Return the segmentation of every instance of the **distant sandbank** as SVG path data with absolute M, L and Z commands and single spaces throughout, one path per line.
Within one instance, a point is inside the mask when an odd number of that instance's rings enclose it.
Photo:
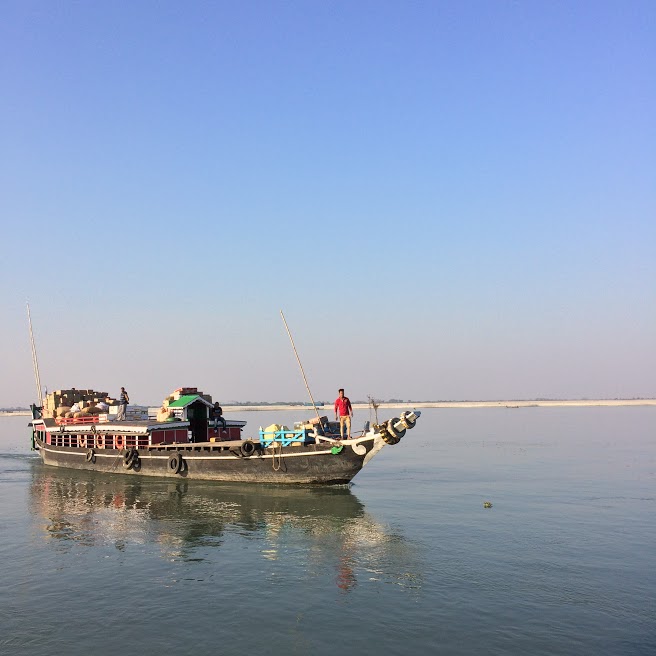
M 596 407 L 643 406 L 656 406 L 656 399 L 650 399 L 602 400 L 544 400 L 534 401 L 530 400 L 522 401 L 459 401 L 437 402 L 380 403 L 379 408 L 442 408 L 446 409 L 495 408 L 507 408 L 558 407 Z M 273 411 L 294 410 L 312 411 L 312 406 L 297 404 L 281 404 L 279 405 L 251 405 L 223 406 L 224 412 Z M 0 411 L 0 416 L 30 416 L 30 411 Z M 361 403 L 353 403 L 354 409 L 367 409 L 369 404 Z M 318 408 L 322 412 L 329 413 L 333 410 L 331 405 L 325 405 Z
M 632 400 L 581 400 L 517 401 L 466 401 L 432 402 L 380 403 L 379 408 L 461 408 L 465 409 L 474 408 L 519 408 L 542 407 L 586 407 L 603 406 L 607 407 L 618 406 L 656 406 L 656 399 L 644 399 Z M 224 412 L 238 412 L 268 410 L 288 410 L 293 409 L 312 410 L 312 406 L 304 405 L 288 405 L 232 406 L 223 405 Z M 367 409 L 370 405 L 363 403 L 353 403 L 353 409 Z M 326 405 L 318 408 L 321 412 L 332 412 L 332 406 Z

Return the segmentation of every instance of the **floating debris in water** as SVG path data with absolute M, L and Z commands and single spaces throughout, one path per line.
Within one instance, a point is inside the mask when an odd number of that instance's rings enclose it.
M 485 508 L 490 508 L 492 507 L 492 503 L 488 501 L 484 501 L 483 506 Z

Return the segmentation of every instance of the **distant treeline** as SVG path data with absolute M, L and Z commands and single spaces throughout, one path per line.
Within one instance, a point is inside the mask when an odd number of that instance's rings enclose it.
M 25 411 L 29 411 L 29 407 L 0 407 L 0 412 L 12 412 Z

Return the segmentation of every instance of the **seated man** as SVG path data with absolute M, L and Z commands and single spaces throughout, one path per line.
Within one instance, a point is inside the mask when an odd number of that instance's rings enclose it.
M 222 428 L 225 430 L 227 426 L 226 421 L 222 415 L 222 409 L 219 402 L 215 402 L 213 408 L 210 409 L 210 419 L 212 419 L 214 423 L 214 427 L 215 431 L 218 431 L 218 427 L 220 422 L 222 424 Z

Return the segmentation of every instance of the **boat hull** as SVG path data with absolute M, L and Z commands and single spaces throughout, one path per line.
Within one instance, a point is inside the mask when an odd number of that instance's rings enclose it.
M 138 457 L 127 458 L 128 451 L 121 449 L 91 449 L 50 445 L 37 438 L 36 446 L 45 465 L 81 470 L 137 476 L 148 476 L 233 482 L 289 484 L 347 484 L 386 443 L 378 434 L 371 434 L 357 439 L 344 441 L 341 451 L 326 443 L 270 448 L 262 448 L 259 444 L 252 455 L 244 456 L 238 446 L 231 447 L 213 443 L 150 446 L 137 451 Z

